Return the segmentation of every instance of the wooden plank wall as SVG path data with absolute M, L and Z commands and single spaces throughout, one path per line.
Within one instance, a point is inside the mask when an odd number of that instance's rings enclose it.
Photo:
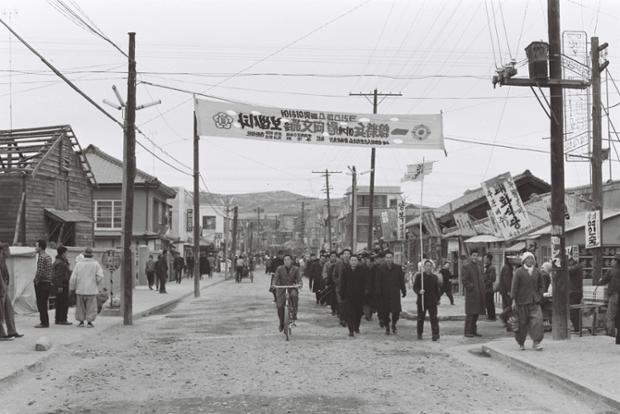
M 12 243 L 14 236 L 17 217 L 22 190 L 22 177 L 15 174 L 0 174 L 0 240 L 5 242 Z

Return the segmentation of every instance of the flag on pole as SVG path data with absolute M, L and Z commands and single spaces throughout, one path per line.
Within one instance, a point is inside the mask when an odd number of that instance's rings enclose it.
M 401 182 L 411 181 L 413 182 L 421 180 L 423 176 L 428 175 L 432 172 L 432 166 L 435 161 L 431 161 L 427 162 L 424 162 L 416 164 L 407 165 L 407 171 L 404 176 L 401 180 Z

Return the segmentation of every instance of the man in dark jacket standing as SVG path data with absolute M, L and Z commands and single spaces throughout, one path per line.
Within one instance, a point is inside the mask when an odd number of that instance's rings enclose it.
M 40 324 L 35 326 L 35 328 L 49 328 L 48 302 L 49 296 L 52 285 L 52 259 L 46 252 L 47 243 L 43 240 L 39 240 L 36 245 L 36 251 L 38 255 L 37 262 L 36 272 L 34 280 L 35 292 L 37 304 L 37 308 L 40 316 Z
M 390 335 L 390 318 L 391 320 L 391 328 L 394 335 L 397 331 L 396 325 L 402 309 L 401 304 L 401 293 L 403 298 L 406 296 L 406 288 L 405 284 L 404 273 L 401 266 L 394 263 L 393 253 L 390 251 L 384 252 L 385 262 L 377 267 L 376 282 L 376 289 L 379 299 L 380 318 L 385 326 L 386 331 L 386 335 Z
M 199 259 L 199 273 L 200 273 L 199 277 L 201 281 L 203 279 L 203 275 L 207 275 L 207 277 L 210 277 L 211 269 L 210 263 L 207 256 L 206 257 L 206 253 L 201 253 Z
M 502 312 L 499 317 L 507 328 L 507 323 L 512 313 L 511 308 L 511 301 L 510 294 L 512 282 L 513 274 L 513 267 L 508 258 L 505 258 L 504 264 L 500 272 L 499 284 L 498 289 L 500 293 L 502 300 Z
M 360 263 L 358 256 L 351 256 L 349 260 L 349 266 L 345 267 L 341 276 L 340 281 L 339 293 L 341 297 L 341 302 L 343 306 L 342 312 L 349 330 L 349 336 L 354 336 L 354 333 L 360 333 L 359 329 L 363 310 L 364 300 L 364 296 L 366 288 L 367 275 L 368 269 Z
M 191 252 L 191 250 L 185 260 L 186 262 L 186 274 L 188 278 L 193 278 L 194 274 L 194 270 L 195 260 Z
M 465 310 L 466 316 L 464 333 L 466 337 L 482 336 L 477 331 L 477 323 L 479 314 L 485 313 L 484 278 L 479 263 L 478 251 L 475 249 L 471 251 L 470 260 L 463 265 L 462 274 L 462 281 L 465 291 Z
M 517 314 L 518 320 L 518 329 L 515 333 L 515 338 L 521 350 L 525 349 L 524 344 L 528 331 L 533 341 L 533 348 L 538 351 L 542 350 L 540 343 L 544 336 L 543 316 L 540 304 L 544 290 L 544 282 L 541 273 L 535 266 L 535 256 L 530 252 L 524 252 L 521 258 L 522 266 L 515 272 L 512 283 L 511 294 L 514 305 L 513 311 Z
M 620 289 L 620 253 L 617 253 L 614 258 L 613 267 L 606 272 L 605 276 L 600 279 L 598 285 L 603 285 L 608 284 L 608 297 L 607 318 L 606 322 L 607 334 L 609 336 L 616 336 L 616 321 Z
M 309 288 L 312 292 L 316 294 L 316 304 L 319 304 L 319 295 L 317 294 L 322 288 L 322 266 L 320 262 L 316 257 L 316 253 L 311 253 L 310 258 L 306 265 L 305 270 L 305 274 L 309 281 Z
M 161 254 L 158 257 L 156 264 L 156 274 L 159 281 L 159 294 L 163 294 L 167 293 L 166 288 L 166 283 L 168 270 L 167 257 L 167 251 L 163 250 Z
M 571 257 L 568 261 L 569 285 L 569 305 L 580 304 L 583 297 L 583 270 L 580 264 L 578 263 Z M 569 312 L 571 322 L 573 326 L 573 330 L 577 331 L 581 328 L 580 325 L 579 309 L 571 309 Z
M 59 246 L 57 249 L 57 256 L 52 268 L 52 278 L 53 290 L 55 294 L 55 324 L 60 325 L 72 325 L 72 323 L 67 321 L 69 290 L 69 280 L 71 275 L 71 271 L 69 267 L 69 262 L 66 257 L 67 248 L 63 246 Z
M 423 329 L 427 311 L 428 311 L 431 325 L 432 340 L 436 342 L 439 338 L 439 328 L 437 307 L 442 291 L 442 289 L 435 274 L 433 274 L 433 263 L 429 260 L 425 260 L 423 266 L 423 274 L 416 273 L 413 285 L 413 289 L 417 296 L 417 338 L 421 340 L 423 335 Z M 424 283 L 422 287 L 422 279 Z
M 489 253 L 485 255 L 484 264 L 484 277 L 485 299 L 486 311 L 488 320 L 492 321 L 496 321 L 496 316 L 494 298 L 494 286 L 496 279 L 496 270 L 492 263 L 493 258 L 492 254 Z
M 333 284 L 335 288 L 336 297 L 337 305 L 337 313 L 340 323 L 343 327 L 347 325 L 346 320 L 344 315 L 344 311 L 342 303 L 342 297 L 340 293 L 340 280 L 345 271 L 347 271 L 351 267 L 349 262 L 351 255 L 351 250 L 347 248 L 341 251 L 339 260 L 337 261 L 331 274 Z

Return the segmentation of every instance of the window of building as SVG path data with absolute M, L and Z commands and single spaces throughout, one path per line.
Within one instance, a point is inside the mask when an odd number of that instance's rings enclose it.
M 394 198 L 393 198 L 389 200 L 389 208 L 396 208 L 398 205 L 398 199 Z
M 122 226 L 122 202 L 119 200 L 95 200 L 95 229 L 107 229 L 120 230 Z
M 202 226 L 203 230 L 215 230 L 216 228 L 216 217 L 214 216 L 202 216 Z
M 194 222 L 193 213 L 193 209 L 187 209 L 186 214 L 186 231 L 189 232 L 193 231 L 193 220 Z

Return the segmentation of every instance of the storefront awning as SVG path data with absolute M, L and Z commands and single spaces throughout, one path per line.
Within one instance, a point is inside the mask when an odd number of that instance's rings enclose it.
M 57 221 L 68 223 L 75 223 L 84 222 L 91 223 L 94 221 L 92 219 L 77 211 L 73 210 L 61 210 L 49 208 L 44 209 L 44 214 L 49 217 Z
M 525 242 L 519 242 L 505 249 L 508 252 L 519 252 L 524 249 L 526 248 L 526 246 Z
M 477 235 L 465 240 L 465 243 L 489 243 L 500 242 L 504 240 L 492 235 Z

